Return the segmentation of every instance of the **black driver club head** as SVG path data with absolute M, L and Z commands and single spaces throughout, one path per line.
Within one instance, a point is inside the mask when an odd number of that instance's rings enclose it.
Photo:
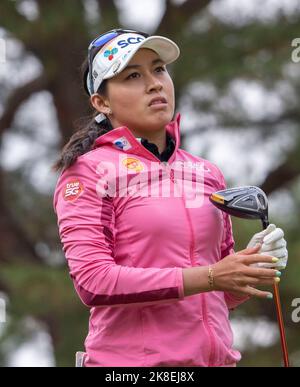
M 215 192 L 209 198 L 214 205 L 221 210 L 233 216 L 248 219 L 261 219 L 264 228 L 266 228 L 268 224 L 268 200 L 266 195 L 259 187 L 253 186 L 246 186 L 242 187 L 233 188 Z

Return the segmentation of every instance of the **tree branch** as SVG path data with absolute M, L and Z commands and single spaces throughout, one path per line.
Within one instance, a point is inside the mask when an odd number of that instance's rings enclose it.
M 165 12 L 156 31 L 159 34 L 174 35 L 174 30 L 176 30 L 177 34 L 181 34 L 183 30 L 186 25 L 194 15 L 199 13 L 210 4 L 212 0 L 186 0 L 183 4 L 179 5 L 174 4 L 171 0 L 166 0 L 166 7 Z M 173 27 L 176 26 L 176 29 Z
M 24 29 L 30 22 L 16 10 L 16 2 L 12 1 L 6 1 L 1 3 L 0 22 L 1 27 L 7 30 L 11 33 L 16 37 L 22 40 L 22 33 Z
M 18 88 L 14 90 L 12 94 L 8 99 L 6 103 L 6 107 L 2 116 L 0 119 L 0 136 L 8 128 L 10 127 L 12 123 L 16 113 L 21 104 L 26 100 L 34 93 L 43 90 L 47 87 L 47 78 L 44 73 L 42 75 L 31 81 L 25 85 Z
M 189 17 L 194 15 L 202 10 L 208 6 L 212 1 L 213 0 L 187 0 L 180 6 L 181 12 L 185 14 L 185 15 Z
M 275 169 L 269 173 L 264 182 L 262 183 L 261 188 L 267 195 L 279 189 L 292 183 L 295 179 L 299 177 L 300 173 L 299 163 L 300 143 L 298 143 L 298 146 L 291 152 L 283 163 Z
M 296 146 L 288 153 L 286 158 L 284 162 L 268 174 L 265 180 L 261 185 L 261 189 L 263 189 L 267 195 L 281 188 L 289 185 L 293 183 L 300 175 L 299 155 L 300 153 L 300 138 L 296 138 L 294 141 Z M 204 133 L 208 129 L 213 131 L 218 128 L 205 128 L 198 126 L 190 130 L 181 134 L 181 143 L 184 148 L 187 140 L 193 136 L 200 135 Z M 297 117 L 297 113 L 290 112 L 290 114 L 287 113 L 275 121 L 267 120 L 256 123 L 249 127 L 250 130 L 253 126 L 265 128 L 265 126 L 271 123 L 271 126 L 278 124 L 286 118 Z M 242 126 L 240 125 L 233 125 L 229 127 L 231 129 L 234 127 L 239 130 Z M 243 131 L 247 129 L 244 125 Z
M 119 19 L 119 14 L 118 9 L 114 1 L 113 0 L 109 1 L 105 0 L 97 0 L 98 6 L 101 12 L 101 26 L 100 24 L 101 29 L 100 33 L 113 28 L 120 27 L 121 27 L 121 23 Z
M 32 262 L 36 263 L 43 264 L 43 259 L 36 251 L 34 243 L 27 235 L 26 231 L 21 226 L 17 219 L 11 214 L 6 203 L 3 187 L 5 186 L 3 171 L 0 167 L 0 233 L 1 237 L 0 242 L 0 261 L 5 262 L 5 261 L 10 262 L 14 260 L 14 257 L 23 257 L 24 255 L 29 258 Z

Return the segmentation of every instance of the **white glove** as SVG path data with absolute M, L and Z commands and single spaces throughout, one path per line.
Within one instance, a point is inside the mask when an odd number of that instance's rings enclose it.
M 262 244 L 262 246 L 258 253 L 264 255 L 269 255 L 278 258 L 279 260 L 276 264 L 263 263 L 259 263 L 254 266 L 261 267 L 266 267 L 264 268 L 274 267 L 278 269 L 285 269 L 287 264 L 288 258 L 287 243 L 284 237 L 284 233 L 281 228 L 277 228 L 275 224 L 270 224 L 266 229 L 259 233 L 256 233 L 251 239 L 247 247 L 248 248 L 252 248 L 258 243 Z

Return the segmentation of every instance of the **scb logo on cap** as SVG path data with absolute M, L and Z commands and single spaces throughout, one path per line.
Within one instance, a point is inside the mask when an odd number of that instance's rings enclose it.
M 144 40 L 145 40 L 145 38 L 141 36 L 137 37 L 130 37 L 127 39 L 120 40 L 117 44 L 122 48 L 126 48 L 128 46 L 132 44 L 137 44 Z

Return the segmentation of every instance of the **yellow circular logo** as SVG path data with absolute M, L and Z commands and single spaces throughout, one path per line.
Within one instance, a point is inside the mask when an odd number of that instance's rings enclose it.
M 144 170 L 144 168 L 143 163 L 139 160 L 135 158 L 129 157 L 127 158 L 125 158 L 122 163 L 128 169 L 135 172 L 140 172 Z

